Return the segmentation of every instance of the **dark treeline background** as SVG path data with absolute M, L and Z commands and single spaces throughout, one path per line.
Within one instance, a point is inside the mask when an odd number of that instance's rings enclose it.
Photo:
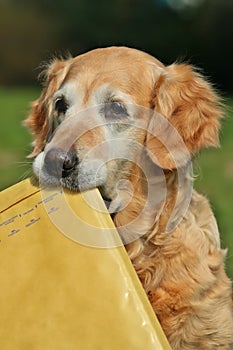
M 14 85 L 31 84 L 36 81 L 39 71 L 38 66 L 53 55 L 66 56 L 68 52 L 75 55 L 93 48 L 114 45 L 126 45 L 144 50 L 154 55 L 166 64 L 172 63 L 176 59 L 188 61 L 193 64 L 202 68 L 221 91 L 228 93 L 233 93 L 233 47 L 232 43 L 233 27 L 233 0 L 90 0 L 0 0 L 0 85 Z

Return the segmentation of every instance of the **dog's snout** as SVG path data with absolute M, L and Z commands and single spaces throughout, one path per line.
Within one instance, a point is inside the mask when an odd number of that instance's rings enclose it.
M 69 176 L 74 170 L 76 166 L 78 163 L 78 159 L 76 154 L 72 151 L 66 151 L 58 148 L 51 148 L 46 154 L 44 160 L 44 165 L 46 170 L 49 174 L 58 178 L 65 177 Z

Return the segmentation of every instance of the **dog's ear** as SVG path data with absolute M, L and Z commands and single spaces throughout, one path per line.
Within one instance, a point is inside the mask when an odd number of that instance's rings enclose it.
M 154 162 L 158 163 L 162 168 L 171 169 L 182 166 L 186 163 L 189 152 L 191 158 L 198 150 L 206 147 L 219 145 L 219 129 L 220 125 L 219 121 L 223 114 L 222 105 L 220 99 L 211 86 L 192 66 L 185 64 L 174 64 L 164 68 L 154 87 L 152 98 L 152 107 L 155 112 L 150 121 L 146 144 L 149 154 Z
M 42 151 L 45 145 L 48 138 L 49 130 L 49 121 L 52 111 L 52 97 L 55 92 L 63 82 L 67 72 L 67 61 L 64 61 L 56 59 L 52 63 L 48 64 L 46 68 L 43 73 L 45 80 L 44 88 L 39 98 L 31 104 L 31 109 L 30 113 L 28 117 L 23 124 L 28 127 L 32 134 L 33 134 L 34 140 L 32 144 L 34 148 L 32 152 L 28 157 L 33 157 Z

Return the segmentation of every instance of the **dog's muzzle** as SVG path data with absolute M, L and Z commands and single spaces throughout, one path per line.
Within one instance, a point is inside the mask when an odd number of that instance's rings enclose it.
M 44 160 L 44 166 L 48 174 L 53 176 L 57 178 L 63 178 L 69 176 L 75 169 L 78 163 L 78 158 L 76 154 L 72 151 L 66 151 L 62 149 L 58 148 L 51 148 L 46 154 Z

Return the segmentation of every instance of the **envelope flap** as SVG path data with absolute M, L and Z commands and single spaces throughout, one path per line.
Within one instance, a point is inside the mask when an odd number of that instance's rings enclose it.
M 40 190 L 37 186 L 32 183 L 31 179 L 27 179 L 14 185 L 1 192 L 0 193 L 0 199 L 1 197 L 0 204 L 0 213 L 19 202 L 28 197 L 29 197 L 35 193 L 39 192 Z

